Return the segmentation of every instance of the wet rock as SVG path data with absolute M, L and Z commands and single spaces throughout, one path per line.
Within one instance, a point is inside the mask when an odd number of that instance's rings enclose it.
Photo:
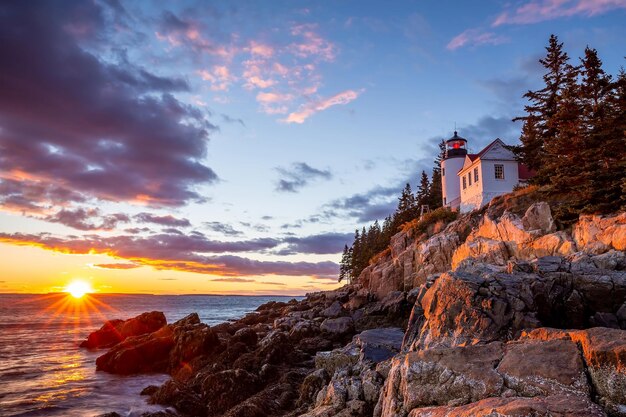
M 166 325 L 166 318 L 162 312 L 155 311 L 148 312 L 127 320 L 112 320 L 108 321 L 98 330 L 91 333 L 85 341 L 81 342 L 80 346 L 91 349 L 100 348 L 107 348 L 113 346 L 131 336 L 137 336 L 153 332 Z

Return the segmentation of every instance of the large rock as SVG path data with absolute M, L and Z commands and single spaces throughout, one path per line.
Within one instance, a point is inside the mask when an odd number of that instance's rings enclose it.
M 354 323 L 351 317 L 340 317 L 339 318 L 329 319 L 324 320 L 319 328 L 324 332 L 325 332 L 334 336 L 343 336 L 354 332 Z
M 221 345 L 217 336 L 207 325 L 200 323 L 197 314 L 194 313 L 179 321 L 161 328 L 155 332 L 128 338 L 116 345 L 96 360 L 97 369 L 117 374 L 130 374 L 141 373 L 175 371 L 195 357 L 212 353 L 219 349 Z
M 592 383 L 601 403 L 614 416 L 626 416 L 626 331 L 599 327 L 590 329 L 574 331 L 551 329 L 539 329 L 523 334 L 523 338 L 546 340 L 570 340 L 577 343 L 581 347 L 585 363 Z
M 488 398 L 506 397 L 532 397 L 534 401 L 526 401 L 516 405 L 543 404 L 537 411 L 549 415 L 549 411 L 556 412 L 559 408 L 552 409 L 554 398 L 569 396 L 583 400 L 579 405 L 581 410 L 600 410 L 591 404 L 590 390 L 578 346 L 570 340 L 530 340 L 526 338 L 520 341 L 506 343 L 496 342 L 485 345 L 466 346 L 445 349 L 435 348 L 398 355 L 392 361 L 392 366 L 376 408 L 375 416 L 388 416 L 427 415 L 425 410 L 444 415 L 462 415 L 469 410 L 478 410 L 489 415 L 481 406 L 495 403 Z M 512 403 L 508 400 L 497 404 L 509 407 Z M 519 409 L 504 407 L 513 415 Z M 435 408 L 423 408 L 431 406 L 447 406 Z M 533 416 L 531 407 L 528 412 Z
M 589 253 L 600 254 L 612 249 L 626 251 L 626 211 L 617 215 L 610 216 L 584 215 L 580 216 L 579 221 L 573 226 L 573 237 L 579 249 L 583 250 Z
M 392 360 L 392 367 L 381 395 L 380 411 L 382 416 L 406 416 L 412 409 L 431 405 L 464 404 L 500 394 L 504 382 L 502 377 L 494 370 L 503 355 L 501 343 L 496 342 L 489 345 L 447 349 L 432 349 L 399 355 Z
M 154 311 L 148 312 L 127 320 L 112 320 L 108 321 L 98 330 L 89 334 L 87 339 L 80 344 L 80 347 L 85 347 L 90 349 L 111 347 L 131 336 L 137 336 L 156 331 L 167 324 L 165 316 L 162 312 Z
M 470 404 L 458 407 L 445 406 L 414 409 L 407 417 L 497 417 L 523 417 L 527 416 L 540 417 L 607 417 L 602 409 L 588 399 L 573 396 L 559 395 L 558 396 L 527 398 L 516 397 L 506 398 L 489 398 Z
M 456 271 L 443 274 L 426 290 L 419 304 L 415 306 L 405 339 L 404 350 L 417 350 L 437 346 L 448 347 L 511 339 L 525 328 L 548 327 L 586 327 L 608 323 L 617 328 L 622 322 L 618 317 L 626 297 L 626 272 L 598 269 L 589 257 L 582 266 L 577 262 L 569 262 L 561 257 L 543 257 L 527 265 L 532 272 L 515 272 L 512 266 L 510 274 L 488 265 L 466 261 Z

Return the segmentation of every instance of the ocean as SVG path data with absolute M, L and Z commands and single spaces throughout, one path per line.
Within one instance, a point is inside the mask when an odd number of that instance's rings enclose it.
M 105 320 L 118 318 L 126 319 L 148 311 L 163 311 L 169 324 L 193 312 L 197 312 L 203 322 L 212 325 L 238 318 L 271 300 L 286 301 L 294 297 L 270 296 L 222 296 L 200 295 L 164 296 L 148 295 L 115 295 L 93 294 L 80 302 L 65 294 L 37 295 L 0 294 L 0 417 L 47 416 L 88 417 L 114 411 L 123 416 L 137 416 L 146 411 L 156 411 L 163 408 L 146 404 L 146 397 L 138 395 L 145 386 L 162 384 L 169 376 L 160 374 L 132 376 L 118 376 L 95 371 L 95 359 L 105 351 L 90 351 L 77 346 L 91 332 L 101 327 Z

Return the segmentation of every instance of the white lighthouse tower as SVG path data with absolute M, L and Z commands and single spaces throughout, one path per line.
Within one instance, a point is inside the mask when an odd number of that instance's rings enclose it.
M 460 207 L 461 201 L 461 194 L 459 178 L 457 174 L 463 166 L 467 152 L 467 140 L 459 136 L 455 130 L 454 136 L 446 141 L 446 152 L 445 157 L 441 163 L 441 172 L 442 188 L 443 206 L 456 210 Z

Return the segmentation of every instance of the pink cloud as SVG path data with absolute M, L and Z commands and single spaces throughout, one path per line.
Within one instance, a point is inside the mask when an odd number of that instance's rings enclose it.
M 513 10 L 504 12 L 497 17 L 491 25 L 495 27 L 506 24 L 530 24 L 563 17 L 568 17 L 576 15 L 588 16 L 593 16 L 601 14 L 617 9 L 626 9 L 626 0 L 533 0 Z
M 253 55 L 257 55 L 266 58 L 270 58 L 274 53 L 274 48 L 268 44 L 264 44 L 253 41 L 251 41 L 249 47 L 246 49 Z
M 257 101 L 263 103 L 276 103 L 280 102 L 291 101 L 294 97 L 290 94 L 272 93 L 259 92 L 256 97 Z
M 354 100 L 360 95 L 361 91 L 347 90 L 331 97 L 302 105 L 298 111 L 290 113 L 283 121 L 287 123 L 296 123 L 300 124 L 315 113 L 328 109 L 330 107 L 337 105 L 344 105 L 349 103 Z
M 492 32 L 485 32 L 479 29 L 468 29 L 455 37 L 447 44 L 446 49 L 453 50 L 466 46 L 476 46 L 488 44 L 497 45 L 504 43 L 508 41 L 507 37 L 500 36 Z
M 234 80 L 237 78 L 231 74 L 229 69 L 225 66 L 221 65 L 217 65 L 212 67 L 212 71 L 202 70 L 198 70 L 197 73 L 203 80 L 211 82 L 211 90 L 216 91 L 227 91 Z
M 290 48 L 293 54 L 299 57 L 304 58 L 313 56 L 328 61 L 333 61 L 336 55 L 336 47 L 331 42 L 324 39 L 316 32 L 317 26 L 316 24 L 303 24 L 294 26 L 291 31 L 291 35 L 302 37 L 302 42 L 295 42 L 290 45 Z

